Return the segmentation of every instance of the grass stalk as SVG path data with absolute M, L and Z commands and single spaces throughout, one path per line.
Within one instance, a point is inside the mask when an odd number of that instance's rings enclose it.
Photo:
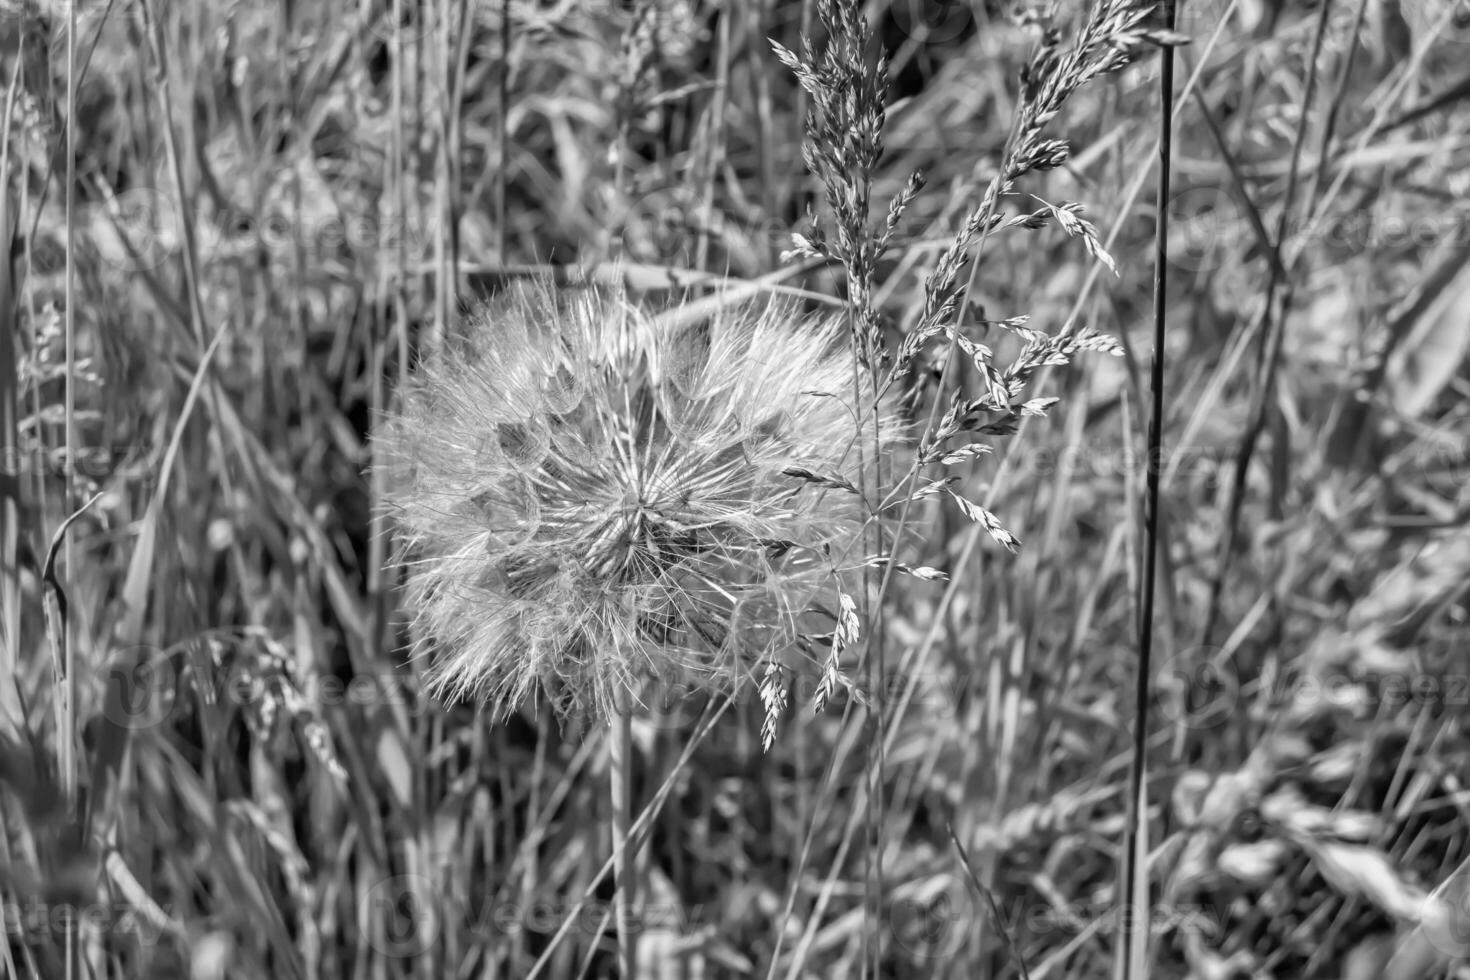
M 500 6 L 499 59 L 496 68 L 497 97 L 496 106 L 497 146 L 497 165 L 494 183 L 496 226 L 497 259 L 501 264 L 509 263 L 508 248 L 507 176 L 509 165 L 509 128 L 508 115 L 510 104 L 509 92 L 511 37 L 511 13 L 510 0 L 502 0 Z
M 1150 400 L 1146 461 L 1145 518 L 1138 604 L 1138 661 L 1136 666 L 1132 748 L 1122 882 L 1120 904 L 1131 912 L 1122 942 L 1122 975 L 1130 980 L 1142 980 L 1147 974 L 1151 915 L 1144 913 L 1151 908 L 1148 865 L 1148 841 L 1147 752 L 1158 547 L 1167 314 L 1167 278 L 1170 187 L 1173 134 L 1174 86 L 1174 48 L 1166 46 L 1160 53 L 1160 104 L 1153 302 L 1153 353 L 1150 378 Z M 1162 8 L 1165 29 L 1173 30 L 1177 13 L 1175 0 L 1166 0 Z
M 0 760 L 4 902 L 19 912 L 0 976 L 348 976 L 368 978 L 643 976 L 890 977 L 1427 976 L 1464 957 L 1461 923 L 1423 913 L 1464 908 L 1466 858 L 1452 761 L 1466 750 L 1453 676 L 1464 643 L 1465 404 L 1456 311 L 1467 255 L 1452 163 L 1465 141 L 1463 35 L 1451 9 L 1350 0 L 1248 22 L 1261 2 L 1181 3 L 1175 80 L 1166 408 L 1150 413 L 1150 245 L 1160 109 L 1127 94 L 1156 84 L 1157 2 L 1095 0 L 1011 24 L 980 6 L 852 0 L 601 4 L 356 0 L 318 6 L 22 3 L 2 19 L 10 89 L 0 144 L 10 262 L 0 281 L 0 537 L 0 721 L 23 736 Z M 611 699 L 587 731 L 559 729 L 544 707 L 572 689 L 553 682 L 537 710 L 486 712 L 428 685 L 467 617 L 442 616 L 433 632 L 399 623 L 392 476 L 376 449 L 417 365 L 452 351 L 465 286 L 507 294 L 550 271 L 569 301 L 589 279 L 658 311 L 657 330 L 690 330 L 771 292 L 885 337 L 895 371 L 878 386 L 904 422 L 870 429 L 868 379 L 832 464 L 853 489 L 805 488 L 793 499 L 854 506 L 793 649 L 749 664 L 762 700 L 712 697 L 706 717 L 631 718 Z M 521 417 L 494 386 L 442 415 L 456 434 L 423 526 L 450 562 L 481 563 L 507 522 L 440 533 L 487 502 L 477 467 L 518 452 Z M 520 607 L 546 582 L 536 563 L 511 562 L 432 591 Z M 1120 331 L 1127 356 L 1072 383 L 1050 349 L 1022 364 L 1017 350 Z M 699 530 L 626 539 L 704 569 L 728 556 Z M 63 931 L 25 911 L 102 898 L 118 919 Z M 81 821 L 61 803 L 58 738 L 70 742 Z M 571 495 L 525 522 L 556 535 L 586 501 Z M 1376 705 L 1366 716 L 1265 681 L 1269 676 Z M 824 24 L 856 9 L 873 42 L 848 46 Z M 1180 648 L 1206 618 L 1213 588 L 1221 591 L 1207 657 Z M 825 612 L 849 610 L 859 643 L 829 646 Z M 811 711 L 812 666 L 830 662 L 831 711 Z M 894 52 L 895 84 L 865 89 L 878 46 Z M 888 227 L 881 210 L 915 172 L 928 178 Z M 1243 436 L 1255 441 L 1246 497 L 1230 496 Z M 793 144 L 809 107 L 828 120 L 806 157 Z M 530 633 L 509 613 L 463 647 Z M 1407 703 L 1385 703 L 1383 673 L 1417 682 Z M 1129 908 L 1131 925 L 1072 912 L 1100 902 Z M 1146 562 L 1156 560 L 1153 633 L 1141 611 Z M 1128 49 L 1117 85 L 1096 92 L 1093 73 Z M 769 34 L 811 75 L 794 79 L 770 55 Z M 852 151 L 881 125 L 885 150 L 871 166 Z M 671 632 L 653 609 L 623 636 Z M 1270 917 L 1237 898 L 1288 898 Z M 762 458 L 731 444 L 731 473 Z M 887 113 L 846 111 L 849 93 Z M 1152 668 L 1130 676 L 1145 642 Z
M 631 832 L 632 818 L 633 773 L 632 712 L 625 700 L 610 720 L 609 739 L 609 758 L 612 843 L 615 857 L 614 872 L 616 924 L 619 971 L 623 980 L 633 980 L 637 977 L 638 947 L 636 846 Z
M 77 360 L 75 310 L 76 303 L 75 172 L 76 134 L 76 42 L 78 15 L 75 5 L 69 5 L 66 32 L 66 74 L 64 222 L 65 226 L 64 316 L 65 363 L 64 434 L 66 449 L 66 477 L 63 513 L 71 514 L 78 504 L 77 458 L 80 449 L 76 426 Z M 62 796 L 69 813 L 74 812 L 78 789 L 78 762 L 75 754 L 76 712 L 75 646 L 78 633 L 75 616 L 65 616 L 59 632 L 60 646 L 56 668 L 57 737 L 56 741 Z M 65 574 L 72 581 L 78 578 L 75 538 L 69 521 L 62 526 Z M 68 933 L 65 957 L 68 980 L 76 962 L 78 933 Z
M 1296 195 L 1300 178 L 1301 161 L 1306 148 L 1310 109 L 1316 96 L 1322 53 L 1328 32 L 1332 4 L 1324 2 L 1319 12 L 1299 107 L 1301 122 L 1293 140 L 1286 183 L 1273 246 L 1277 257 L 1268 267 L 1267 281 L 1257 321 L 1262 327 L 1251 384 L 1249 421 L 1239 440 L 1233 470 L 1230 495 L 1215 575 L 1212 584 L 1202 643 L 1210 644 L 1222 617 L 1224 593 L 1239 536 L 1250 468 L 1260 440 L 1277 413 L 1273 412 L 1273 395 L 1285 337 L 1286 323 L 1294 298 L 1294 281 L 1289 277 L 1294 263 L 1286 258 L 1291 217 L 1298 213 Z M 1283 487 L 1276 487 L 1272 507 L 1278 508 Z M 1310 200 L 1300 213 L 1311 213 Z
M 0 467 L 0 680 L 0 736 L 17 738 L 20 728 L 20 710 L 16 671 L 20 658 L 19 618 L 21 609 L 19 563 L 21 535 L 19 521 L 23 467 L 20 453 L 17 342 L 21 334 L 18 299 L 12 278 L 13 265 L 7 249 L 4 264 L 0 269 L 0 445 L 5 451 Z M 19 58 L 7 86 L 0 140 L 0 235 L 10 243 L 17 221 L 10 191 L 12 162 L 10 132 L 19 89 Z

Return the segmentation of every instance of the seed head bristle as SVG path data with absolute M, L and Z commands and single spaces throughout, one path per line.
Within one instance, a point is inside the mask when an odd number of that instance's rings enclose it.
M 619 294 L 594 289 L 563 293 L 538 283 L 519 287 L 477 313 L 404 384 L 401 409 L 384 427 L 378 449 L 388 473 L 387 503 L 397 522 L 418 644 L 432 654 L 431 681 L 441 694 L 483 698 L 503 713 L 542 692 L 561 710 L 606 715 L 618 704 L 640 701 L 650 682 L 727 694 L 766 675 L 772 657 L 793 655 L 812 609 L 837 609 L 838 579 L 831 565 L 855 546 L 867 517 L 861 498 L 835 487 L 861 484 L 857 398 L 842 320 L 809 320 L 778 304 L 723 311 L 699 326 L 669 328 Z M 800 473 L 822 473 L 833 485 L 814 485 Z M 898 431 L 887 417 L 879 430 Z

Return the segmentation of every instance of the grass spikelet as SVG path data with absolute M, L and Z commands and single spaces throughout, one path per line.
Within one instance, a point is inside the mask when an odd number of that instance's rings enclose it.
M 620 293 L 593 289 L 555 293 L 546 285 L 528 285 L 481 309 L 404 386 L 401 412 L 385 429 L 383 452 L 390 468 L 388 499 L 399 524 L 419 647 L 434 654 L 430 680 L 441 694 L 485 699 L 505 712 L 542 693 L 561 711 L 607 718 L 641 702 L 652 682 L 727 694 L 768 674 L 771 657 L 789 655 L 836 625 L 841 568 L 865 523 L 863 504 L 845 489 L 858 482 L 853 378 L 840 320 L 809 322 L 779 304 L 722 311 L 703 325 L 667 329 Z

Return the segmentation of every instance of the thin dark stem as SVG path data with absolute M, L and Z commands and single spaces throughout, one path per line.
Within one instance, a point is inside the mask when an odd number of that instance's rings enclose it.
M 970 857 L 951 824 L 948 828 L 950 840 L 958 855 L 965 870 L 969 882 L 984 899 L 1009 952 L 1016 963 L 1023 980 L 1031 980 L 1029 970 L 1025 961 L 1017 949 L 1010 931 L 1006 926 L 1005 919 L 990 889 L 986 888 L 974 871 Z
M 78 442 L 76 411 L 77 355 L 75 324 L 75 223 L 76 97 L 77 88 L 76 59 L 77 10 L 73 4 L 69 7 L 66 39 L 65 172 L 64 209 L 65 233 L 64 301 L 65 385 L 64 394 L 64 435 L 66 450 L 64 513 L 71 513 L 77 505 L 79 496 L 77 464 Z M 55 678 L 58 713 L 58 765 L 63 799 L 69 809 L 75 805 L 78 791 L 77 761 L 72 733 L 76 731 L 76 678 L 74 654 L 77 631 L 74 617 L 66 617 L 61 624 L 59 635 L 61 645 Z M 75 536 L 68 521 L 63 525 L 65 570 L 68 578 L 77 577 Z M 66 948 L 67 972 L 69 977 L 76 949 L 69 933 Z M 7 623 L 9 629 L 19 624 Z
M 631 831 L 632 761 L 631 712 L 626 705 L 620 708 L 612 719 L 609 746 L 612 839 L 615 855 L 614 873 L 617 940 L 620 976 L 626 980 L 635 980 L 636 976 L 638 927 L 634 917 L 636 897 L 636 849 Z
M 507 243 L 507 230 L 508 222 L 506 188 L 507 181 L 509 128 L 508 123 L 511 25 L 510 0 L 502 0 L 501 9 L 500 62 L 497 69 L 498 107 L 497 121 L 498 131 L 498 164 L 495 182 L 498 260 L 503 264 L 508 262 Z
M 1147 808 L 1146 761 L 1158 542 L 1166 326 L 1166 300 L 1174 71 L 1173 47 L 1164 47 L 1161 53 L 1159 161 L 1156 216 L 1153 353 L 1150 382 L 1151 397 L 1146 456 L 1145 535 L 1138 599 L 1139 660 L 1137 664 L 1132 753 L 1129 781 L 1127 834 L 1125 838 L 1122 904 L 1126 908 L 1133 904 L 1129 921 L 1136 926 L 1123 930 L 1123 963 L 1130 979 L 1147 976 L 1147 956 L 1149 892 L 1146 863 L 1147 846 L 1146 821 Z M 1165 0 L 1162 9 L 1165 28 L 1173 29 L 1177 12 L 1175 0 Z

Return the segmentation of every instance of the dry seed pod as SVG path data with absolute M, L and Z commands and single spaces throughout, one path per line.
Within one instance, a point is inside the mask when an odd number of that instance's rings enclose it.
M 872 460 L 870 421 L 859 453 L 858 413 L 863 409 L 841 320 L 806 320 L 780 304 L 721 310 L 699 326 L 667 327 L 619 293 L 524 284 L 475 314 L 404 383 L 400 411 L 385 425 L 376 450 L 387 475 L 386 503 L 398 527 L 419 648 L 432 654 L 431 680 L 441 694 L 486 699 L 502 713 L 541 693 L 563 709 L 605 717 L 655 684 L 729 694 L 766 673 L 773 657 L 790 658 L 806 638 L 833 633 L 842 569 L 862 563 L 855 549 L 868 514 L 863 499 L 841 487 L 865 483 L 858 460 Z M 896 421 L 884 411 L 879 432 L 895 434 Z

